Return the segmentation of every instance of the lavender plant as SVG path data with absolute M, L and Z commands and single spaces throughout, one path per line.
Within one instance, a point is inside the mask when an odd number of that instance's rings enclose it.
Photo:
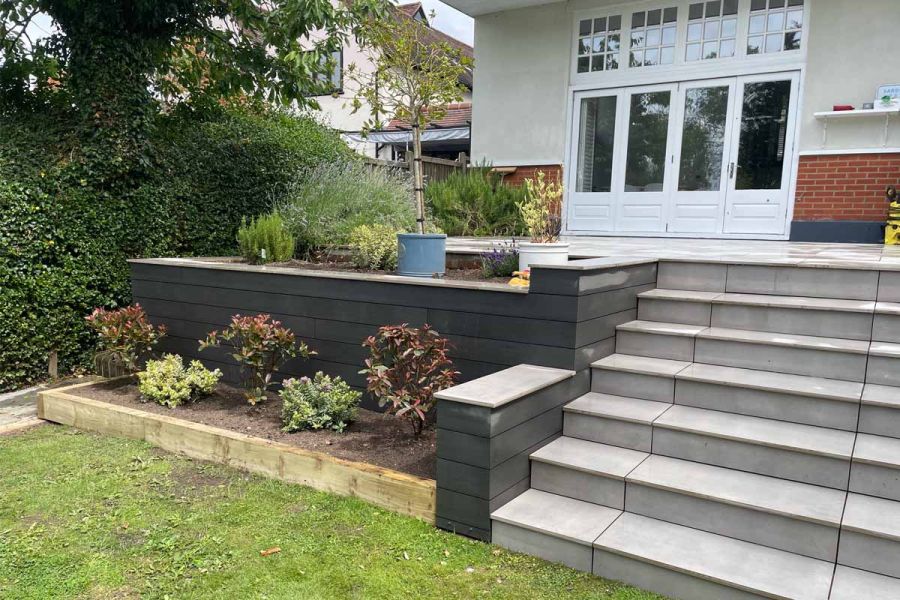
M 511 277 L 514 271 L 518 270 L 518 248 L 514 240 L 510 242 L 500 242 L 492 244 L 491 249 L 481 254 L 482 274 L 484 278 L 503 277 Z

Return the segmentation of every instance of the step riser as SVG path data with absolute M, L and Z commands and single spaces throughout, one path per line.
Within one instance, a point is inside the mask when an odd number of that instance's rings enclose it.
M 853 531 L 843 530 L 841 536 L 838 563 L 844 565 L 893 577 L 900 577 L 900 542 Z
M 837 552 L 838 528 L 705 499 L 639 484 L 629 480 L 627 484 L 626 511 L 746 541 L 819 559 L 833 561 Z
M 900 409 L 889 408 L 884 406 L 862 405 L 859 417 L 859 432 L 864 433 L 889 437 L 900 438 Z
M 835 352 L 803 348 L 790 348 L 761 344 L 702 338 L 697 338 L 694 361 L 701 363 L 828 378 L 859 382 L 863 381 L 866 373 L 866 355 L 858 354 L 835 351 Z
M 610 478 L 533 460 L 531 464 L 531 488 L 621 510 L 624 506 L 625 490 L 625 481 Z
M 900 470 L 878 465 L 867 464 L 854 461 L 852 465 L 849 489 L 852 492 L 883 498 L 900 502 Z
M 846 489 L 849 475 L 849 461 L 766 446 L 669 429 L 654 426 L 653 453 L 702 463 L 730 468 L 838 489 Z
M 747 265 L 728 265 L 726 292 L 771 295 L 777 295 L 875 301 L 876 300 L 879 274 L 875 271 L 859 270 Z
M 877 341 L 895 343 L 900 343 L 900 315 L 876 314 L 874 318 L 874 322 L 872 340 Z
M 652 437 L 652 429 L 650 425 L 569 412 L 564 412 L 564 420 L 563 435 L 595 442 L 637 450 L 650 453 Z
M 676 379 L 675 394 L 675 404 L 811 425 L 852 431 L 856 431 L 858 406 L 854 403 L 759 390 L 680 379 Z
M 711 315 L 711 307 L 709 303 L 650 298 L 640 298 L 638 306 L 638 319 L 647 321 L 677 323 L 704 326 L 709 326 Z
M 754 594 L 688 575 L 607 551 L 595 549 L 593 559 L 593 573 L 597 576 L 626 583 L 676 599 L 685 600 L 759 600 L 760 596 Z
M 674 396 L 675 378 L 595 368 L 592 373 L 592 391 L 614 395 L 663 402 L 672 403 Z
M 492 521 L 492 542 L 511 551 L 532 555 L 551 562 L 562 564 L 574 569 L 590 572 L 592 567 L 592 551 L 591 547 L 555 537 L 497 521 Z
M 821 310 L 797 309 L 727 304 L 714 304 L 712 308 L 711 326 L 747 330 L 859 340 L 869 340 L 872 329 L 872 314 Z
M 866 373 L 866 382 L 882 385 L 900 386 L 900 359 L 880 356 L 869 356 L 867 372 Z
M 664 335 L 620 330 L 616 337 L 616 352 L 620 354 L 684 361 L 692 361 L 694 356 L 694 337 Z

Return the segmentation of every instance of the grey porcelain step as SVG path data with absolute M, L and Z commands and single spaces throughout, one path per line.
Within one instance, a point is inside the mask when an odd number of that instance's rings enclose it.
M 622 511 L 532 489 L 522 494 L 492 513 L 492 542 L 513 551 L 530 554 L 583 571 L 592 571 L 592 542 L 620 515 Z
M 873 341 L 889 342 L 900 343 L 900 303 L 894 302 L 878 302 L 876 305 L 872 336 Z
M 834 576 L 830 600 L 897 600 L 900 596 L 900 579 L 885 576 L 840 565 L 837 565 Z
M 675 399 L 676 404 L 831 428 L 856 431 L 860 398 L 863 391 L 863 383 L 696 363 L 680 371 L 676 376 Z
M 689 366 L 690 362 L 659 359 L 621 354 L 614 354 L 592 363 L 592 371 L 591 390 L 595 392 L 631 397 L 655 401 L 671 403 L 674 397 L 675 375 Z
M 848 495 L 843 519 L 838 560 L 840 564 L 893 577 L 900 577 L 900 502 L 852 493 Z
M 625 509 L 630 512 L 823 560 L 835 561 L 839 530 L 846 492 L 812 485 L 652 454 L 626 477 L 627 492 Z
M 593 569 L 596 575 L 622 581 L 675 598 L 698 600 L 769 598 L 805 600 L 827 600 L 834 564 L 626 512 L 604 531 L 596 541 Z
M 900 439 L 882 436 L 858 433 L 854 447 L 849 491 L 899 501 L 900 501 Z
M 702 363 L 861 382 L 865 380 L 868 342 L 835 338 L 753 331 L 726 328 L 710 327 L 697 334 L 695 349 L 695 362 Z
M 846 489 L 855 434 L 850 432 L 675 405 L 654 422 L 653 439 L 653 453 L 838 489 Z
M 625 476 L 647 457 L 647 453 L 563 436 L 531 454 L 531 488 L 617 509 L 624 508 L 625 486 Z
M 700 331 L 705 330 L 704 326 L 636 320 L 617 326 L 616 343 L 616 352 L 620 354 L 684 361 L 692 361 L 694 356 L 694 338 Z
M 871 384 L 866 384 L 862 396 L 858 428 L 859 432 L 876 435 L 900 438 L 900 387 Z
M 900 344 L 885 342 L 872 342 L 869 351 L 868 365 L 865 382 L 883 385 L 900 386 Z
M 739 293 L 847 299 L 855 300 L 874 301 L 878 294 L 879 271 L 875 270 L 849 269 L 812 266 L 803 267 L 794 266 L 752 265 L 728 264 L 726 292 Z
M 654 289 L 638 294 L 638 319 L 645 321 L 654 321 L 709 326 L 713 299 L 722 294 L 718 292 L 709 292 L 684 290 Z
M 647 452 L 651 451 L 652 432 L 651 423 L 672 405 L 668 403 L 591 392 L 576 399 L 564 407 L 564 419 L 563 434 L 567 436 Z

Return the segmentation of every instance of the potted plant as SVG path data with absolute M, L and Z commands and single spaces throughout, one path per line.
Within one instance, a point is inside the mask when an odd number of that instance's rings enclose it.
M 411 166 L 417 222 L 415 233 L 398 233 L 398 274 L 425 277 L 443 276 L 446 271 L 446 234 L 427 232 L 424 191 L 425 183 L 422 162 L 422 131 L 430 123 L 442 119 L 447 113 L 449 104 L 462 101 L 465 88 L 460 81 L 471 68 L 473 62 L 457 48 L 445 42 L 436 42 L 428 29 L 419 21 L 406 17 L 393 8 L 385 17 L 375 18 L 365 29 L 360 41 L 375 68 L 365 72 L 351 64 L 347 76 L 359 87 L 358 95 L 352 102 L 354 113 L 366 106 L 375 116 L 364 124 L 363 133 L 383 126 L 378 115 L 387 115 L 408 125 L 411 131 Z
M 523 271 L 530 268 L 533 264 L 559 265 L 568 263 L 569 243 L 559 241 L 561 222 L 558 212 L 563 193 L 562 185 L 556 181 L 548 181 L 546 174 L 542 171 L 538 171 L 534 179 L 525 179 L 526 200 L 517 204 L 527 230 L 531 238 L 530 242 L 520 242 L 519 247 L 519 270 Z

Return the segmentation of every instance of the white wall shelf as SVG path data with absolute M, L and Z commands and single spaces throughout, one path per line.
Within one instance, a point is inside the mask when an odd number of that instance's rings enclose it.
M 823 125 L 822 148 L 826 148 L 829 121 L 836 120 L 843 120 L 866 119 L 879 118 L 884 119 L 884 127 L 883 132 L 882 147 L 887 147 L 889 136 L 889 130 L 892 116 L 900 115 L 900 109 L 893 108 L 888 110 L 872 109 L 859 109 L 843 111 L 827 111 L 814 113 L 814 117 L 818 120 L 822 121 Z

